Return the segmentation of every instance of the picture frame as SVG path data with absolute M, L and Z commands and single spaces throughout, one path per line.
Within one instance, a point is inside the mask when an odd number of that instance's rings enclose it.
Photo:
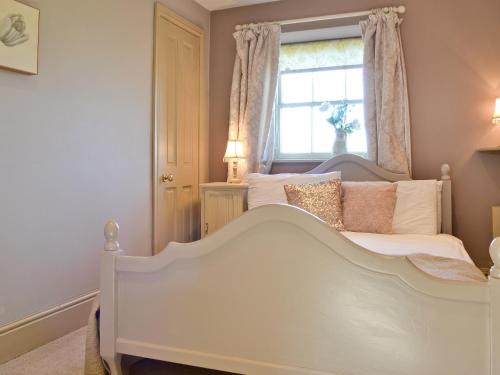
M 38 75 L 39 27 L 40 10 L 15 0 L 0 0 L 0 68 L 31 75 Z

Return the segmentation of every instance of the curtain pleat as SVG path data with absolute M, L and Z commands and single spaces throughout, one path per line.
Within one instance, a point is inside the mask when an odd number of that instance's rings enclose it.
M 409 107 L 407 83 L 405 64 L 400 32 L 400 25 L 402 21 L 394 11 L 386 12 L 379 10 L 360 23 L 362 29 L 364 45 L 364 70 L 365 124 L 367 135 L 368 152 L 369 158 L 373 160 L 384 169 L 397 173 L 411 174 L 411 148 Z
M 242 141 L 245 159 L 240 161 L 238 172 L 239 178 L 246 181 L 246 174 L 254 172 L 269 173 L 272 165 L 274 146 L 274 118 L 273 114 L 279 68 L 279 58 L 281 27 L 276 24 L 263 24 L 243 27 L 233 34 L 236 41 L 236 57 L 234 67 L 230 103 L 229 139 Z

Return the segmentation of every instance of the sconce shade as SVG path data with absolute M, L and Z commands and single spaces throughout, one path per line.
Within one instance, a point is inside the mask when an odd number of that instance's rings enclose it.
M 241 141 L 233 140 L 229 140 L 227 144 L 227 148 L 224 157 L 224 161 L 226 162 L 232 159 L 239 159 L 244 157 L 243 152 L 243 145 Z
M 492 120 L 494 124 L 500 125 L 500 98 L 497 98 L 496 101 L 495 109 Z

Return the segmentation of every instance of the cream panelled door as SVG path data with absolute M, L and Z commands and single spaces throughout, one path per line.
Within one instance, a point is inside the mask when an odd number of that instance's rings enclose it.
M 199 238 L 199 196 L 198 192 L 199 180 L 199 136 L 201 120 L 201 104 L 200 100 L 202 31 L 161 6 L 157 6 L 156 12 L 155 67 L 155 158 L 154 247 L 154 253 L 161 252 L 170 241 L 189 242 Z

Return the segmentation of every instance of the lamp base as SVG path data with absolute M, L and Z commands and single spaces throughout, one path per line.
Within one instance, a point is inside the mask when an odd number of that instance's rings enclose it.
M 228 176 L 228 178 L 227 182 L 231 184 L 238 184 L 242 182 L 240 178 L 238 178 L 237 167 L 238 169 L 238 158 L 235 158 L 231 160 L 232 166 L 232 176 Z

